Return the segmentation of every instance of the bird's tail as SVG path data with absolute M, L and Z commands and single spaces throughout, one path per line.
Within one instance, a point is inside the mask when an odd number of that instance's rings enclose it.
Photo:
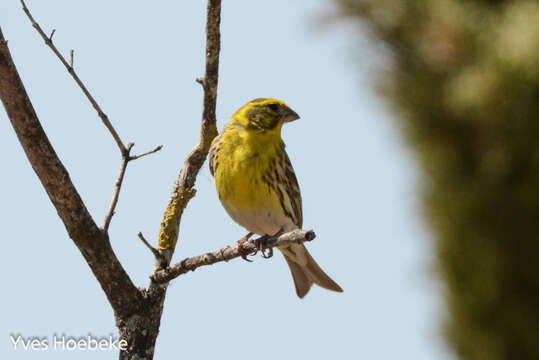
M 338 292 L 343 292 L 342 288 L 323 271 L 312 257 L 306 248 L 303 244 L 293 244 L 283 248 L 279 248 L 283 254 L 292 274 L 298 297 L 302 298 L 307 294 L 314 283 L 326 289 Z

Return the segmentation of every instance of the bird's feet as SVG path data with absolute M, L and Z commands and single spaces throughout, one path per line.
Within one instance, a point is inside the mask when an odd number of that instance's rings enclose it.
M 247 259 L 247 255 L 243 250 L 243 244 L 245 244 L 253 234 L 253 232 L 250 232 L 241 239 L 237 241 L 237 247 L 238 251 L 243 259 L 249 262 L 252 262 L 252 260 Z
M 263 258 L 267 259 L 272 257 L 273 255 L 273 246 L 269 246 L 274 244 L 269 239 L 273 239 L 283 234 L 285 229 L 281 228 L 278 232 L 271 236 L 269 235 L 265 235 L 257 239 L 253 240 L 251 240 L 253 243 L 257 248 L 257 249 L 261 251 Z M 268 252 L 268 254 L 266 254 L 266 249 Z
M 270 237 L 271 236 L 265 235 L 261 237 L 254 240 L 253 242 L 257 249 L 261 251 L 262 255 L 262 257 L 267 259 L 272 257 L 273 255 L 273 248 L 271 247 L 267 248 L 267 242 Z M 266 251 L 268 251 L 268 254 L 266 254 Z

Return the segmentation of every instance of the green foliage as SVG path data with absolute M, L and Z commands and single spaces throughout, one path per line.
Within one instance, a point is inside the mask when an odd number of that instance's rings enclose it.
M 528 0 L 475 0 L 337 0 L 345 16 L 357 17 L 368 23 L 373 35 L 384 41 L 392 55 L 391 65 L 384 72 L 381 87 L 393 108 L 398 122 L 419 160 L 424 174 L 422 187 L 426 214 L 435 238 L 438 264 L 446 285 L 446 300 L 449 310 L 446 329 L 447 338 L 461 359 L 539 359 L 539 2 Z

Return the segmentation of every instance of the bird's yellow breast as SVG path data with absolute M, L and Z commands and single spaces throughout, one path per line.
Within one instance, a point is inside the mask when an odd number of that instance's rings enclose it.
M 240 209 L 275 207 L 279 206 L 279 201 L 277 197 L 263 178 L 277 162 L 279 154 L 280 138 L 274 139 L 272 135 L 251 134 L 246 130 L 233 128 L 223 131 L 221 142 L 217 156 L 219 164 L 214 174 L 217 192 L 225 208 L 232 207 Z

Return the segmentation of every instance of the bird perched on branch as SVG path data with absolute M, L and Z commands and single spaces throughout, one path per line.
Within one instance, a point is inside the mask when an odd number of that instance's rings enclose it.
M 215 179 L 216 188 L 221 202 L 228 213 L 235 221 L 250 232 L 237 243 L 239 247 L 254 234 L 265 236 L 274 236 L 302 227 L 302 204 L 300 191 L 294 171 L 285 149 L 285 145 L 281 137 L 282 124 L 296 120 L 300 117 L 282 101 L 270 98 L 258 98 L 246 104 L 235 113 L 220 135 L 214 139 L 210 149 L 210 170 Z M 294 244 L 286 247 L 278 247 L 284 256 L 292 274 L 298 297 L 303 298 L 314 284 L 333 291 L 342 292 L 342 288 L 322 270 L 311 256 L 303 244 Z

